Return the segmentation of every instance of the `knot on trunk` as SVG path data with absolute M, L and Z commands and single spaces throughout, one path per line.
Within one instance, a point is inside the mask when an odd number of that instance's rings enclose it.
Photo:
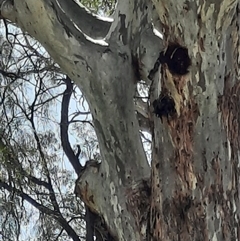
M 162 91 L 158 99 L 154 100 L 153 103 L 154 112 L 158 118 L 159 117 L 162 121 L 162 117 L 166 117 L 169 121 L 169 117 L 174 117 L 176 114 L 175 104 L 174 100 L 170 94 L 169 94 L 167 90 L 163 90 L 165 91 Z

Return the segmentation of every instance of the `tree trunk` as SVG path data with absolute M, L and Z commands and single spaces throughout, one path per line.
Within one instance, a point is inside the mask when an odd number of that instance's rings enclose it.
M 65 72 L 81 89 L 89 103 L 99 143 L 102 159 L 101 165 L 90 161 L 79 175 L 76 187 L 76 191 L 90 210 L 102 218 L 110 234 L 116 241 L 149 240 L 192 240 L 240 240 L 239 219 L 239 142 L 239 113 L 238 113 L 240 65 L 239 20 L 239 0 L 207 1 L 200 0 L 196 2 L 165 0 L 151 2 L 142 0 L 119 1 L 113 22 L 105 22 L 88 14 L 71 0 L 23 0 L 5 1 L 1 0 L 1 16 L 15 22 L 43 44 L 49 53 Z M 153 78 L 150 89 L 150 112 L 146 107 L 144 116 L 149 118 L 153 142 L 150 182 L 150 169 L 144 152 L 139 133 L 140 128 L 135 110 L 134 99 L 136 80 L 150 81 L 147 77 L 153 67 L 161 48 L 161 40 L 152 33 L 152 20 L 155 27 L 163 31 L 166 51 L 162 53 L 154 68 L 156 73 L 149 76 Z M 161 63 L 160 71 L 156 71 L 159 63 Z
M 155 2 L 161 20 L 166 38 L 166 46 L 170 43 L 177 43 L 186 47 L 192 63 L 189 74 L 181 75 L 170 73 L 166 63 L 161 68 L 161 86 L 169 91 L 174 100 L 177 114 L 163 119 L 163 123 L 159 118 L 154 117 L 152 174 L 151 222 L 150 229 L 152 233 L 152 240 L 182 240 L 186 241 L 201 240 L 240 240 L 239 217 L 239 126 L 239 93 L 240 61 L 239 1 L 212 1 L 186 2 L 164 1 Z

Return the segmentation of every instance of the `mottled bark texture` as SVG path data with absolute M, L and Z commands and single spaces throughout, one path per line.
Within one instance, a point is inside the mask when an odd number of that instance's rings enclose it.
M 78 8 L 72 0 L 22 0 L 6 1 L 0 0 L 2 18 L 8 18 L 41 42 L 50 54 L 66 73 L 81 89 L 88 101 L 93 117 L 102 157 L 102 164 L 89 163 L 80 174 L 75 190 L 91 211 L 101 217 L 112 239 L 119 241 L 152 240 L 173 241 L 177 240 L 192 241 L 213 240 L 240 240 L 239 211 L 239 112 L 239 47 L 239 0 L 205 1 L 166 0 L 154 1 L 154 8 L 151 1 L 137 0 L 119 1 L 112 22 L 106 22 L 85 12 L 83 8 Z M 147 162 L 139 135 L 139 114 L 144 117 L 144 128 L 147 129 L 147 117 L 153 136 L 152 169 L 150 180 L 150 168 Z M 150 85 L 150 113 L 146 112 L 147 108 L 140 102 L 134 102 L 135 83 L 141 79 Z M 151 75 L 152 83 L 147 77 L 159 55 L 162 43 L 152 32 L 152 21 L 156 28 L 162 29 L 166 51 L 162 53 Z M 161 71 L 157 69 L 159 63 Z
M 239 1 L 179 1 L 163 0 L 154 2 L 161 21 L 166 43 L 177 43 L 187 48 L 192 63 L 189 74 L 183 75 L 176 74 L 169 71 L 168 65 L 163 64 L 161 70 L 161 87 L 160 94 L 165 89 L 169 92 L 175 103 L 176 115 L 171 116 L 167 119 L 163 117 L 163 124 L 158 118 L 154 116 L 153 141 L 151 221 L 150 227 L 152 240 L 161 240 L 208 241 L 239 240 L 240 236 L 239 215 L 240 208 L 239 195 L 239 123 L 239 98 L 240 58 Z M 159 93 L 155 90 L 156 99 Z

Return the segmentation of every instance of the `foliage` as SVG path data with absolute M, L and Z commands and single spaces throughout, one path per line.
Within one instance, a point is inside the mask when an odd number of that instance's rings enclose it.
M 77 0 L 80 2 L 90 10 L 94 13 L 96 13 L 102 15 L 106 15 L 108 16 L 112 14 L 114 10 L 116 3 L 116 1 L 114 0 L 90 0 L 92 1 L 86 0 Z
M 37 42 L 16 28 L 8 25 L 6 38 L 1 35 L 1 66 L 0 111 L 0 191 L 0 223 L 2 228 L 0 232 L 0 240 L 32 240 L 33 235 L 38 240 L 71 240 L 72 235 L 78 237 L 84 234 L 84 209 L 81 202 L 75 197 L 73 188 L 76 176 L 63 151 L 60 135 L 61 109 L 63 93 L 66 87 L 66 79 L 59 68 Z M 94 130 L 91 123 L 91 116 L 83 96 L 75 86 L 73 88 L 69 110 L 68 123 L 73 150 L 77 142 L 83 144 L 80 158 L 84 161 L 89 157 L 94 155 L 93 146 L 96 153 L 96 139 Z M 91 142 L 88 137 L 88 131 L 91 131 Z M 83 131 L 87 136 L 82 135 Z

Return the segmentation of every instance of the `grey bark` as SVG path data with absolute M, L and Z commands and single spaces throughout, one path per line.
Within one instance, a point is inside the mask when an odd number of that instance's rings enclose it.
M 132 52 L 128 43 L 132 37 L 139 41 L 133 46 L 135 56 L 140 41 L 138 27 L 138 19 L 136 6 L 140 5 L 144 9 L 143 3 L 129 1 L 129 5 L 120 4 L 113 23 L 106 38 L 108 45 L 104 46 L 91 42 L 83 33 L 76 28 L 70 16 L 66 16 L 67 10 L 63 11 L 56 1 L 41 0 L 36 2 L 32 0 L 20 1 L 15 0 L 13 7 L 10 2 L 3 2 L 1 9 L 1 15 L 16 23 L 24 30 L 40 41 L 60 66 L 81 89 L 88 101 L 93 117 L 103 161 L 98 169 L 90 165 L 81 175 L 77 187 L 84 202 L 88 205 L 90 209 L 103 217 L 110 232 L 117 240 L 140 240 L 140 234 L 135 224 L 133 215 L 127 209 L 124 193 L 127 186 L 142 178 L 149 177 L 150 169 L 140 139 L 138 121 L 136 117 L 133 97 L 135 88 L 134 83 L 134 72 L 132 68 Z M 144 19 L 140 22 L 150 26 L 146 21 L 148 13 L 141 12 Z M 133 28 L 127 28 L 131 21 Z
M 177 117 L 169 121 L 163 120 L 163 124 L 154 116 L 154 124 L 152 174 L 152 182 L 153 192 L 151 208 L 151 218 L 152 240 L 235 240 L 239 240 L 240 235 L 239 228 L 239 161 L 238 157 L 239 149 L 238 134 L 232 136 L 233 132 L 238 133 L 239 123 L 239 111 L 234 107 L 237 103 L 234 98 L 239 99 L 239 93 L 236 89 L 239 84 L 240 51 L 239 12 L 239 1 L 201 1 L 197 2 L 167 1 L 155 2 L 167 39 L 166 42 L 177 42 L 187 47 L 192 63 L 189 74 L 180 78 L 171 74 L 164 76 L 167 71 L 164 65 L 162 69 L 161 86 L 172 86 L 172 96 L 180 111 Z
M 112 23 L 105 23 L 80 9 L 71 7 L 72 1 L 38 0 L 25 0 L 1 1 L 1 17 L 9 19 L 40 41 L 66 74 L 80 87 L 88 101 L 93 117 L 102 157 L 102 164 L 91 163 L 80 173 L 76 187 L 76 191 L 91 211 L 102 217 L 112 237 L 119 240 L 237 240 L 239 236 L 239 176 L 238 158 L 239 142 L 238 136 L 239 116 L 237 105 L 238 101 L 239 69 L 239 0 L 185 2 L 169 0 L 154 1 L 155 9 L 150 1 L 119 1 Z M 150 90 L 150 103 L 159 96 L 163 87 L 167 89 L 174 101 L 177 115 L 170 119 L 163 117 L 162 121 L 153 114 L 152 105 L 148 114 L 153 137 L 153 150 L 151 182 L 151 196 L 149 190 L 149 182 L 150 168 L 147 162 L 139 135 L 139 125 L 135 110 L 140 106 L 134 106 L 135 81 L 141 78 L 148 82 L 147 77 L 157 58 L 162 45 L 160 40 L 152 33 L 152 19 L 158 28 L 163 30 L 165 37 L 164 41 L 165 47 L 174 42 L 186 47 L 192 62 L 190 73 L 183 76 L 177 76 L 170 72 L 167 65 L 163 64 L 160 71 L 155 74 Z M 134 58 L 137 58 L 140 76 L 136 77 Z M 105 42 L 95 41 L 89 38 L 104 38 Z M 146 117 L 146 108 L 138 112 Z M 82 21 L 77 19 L 78 12 L 82 14 Z M 92 26 L 97 26 L 93 31 Z

